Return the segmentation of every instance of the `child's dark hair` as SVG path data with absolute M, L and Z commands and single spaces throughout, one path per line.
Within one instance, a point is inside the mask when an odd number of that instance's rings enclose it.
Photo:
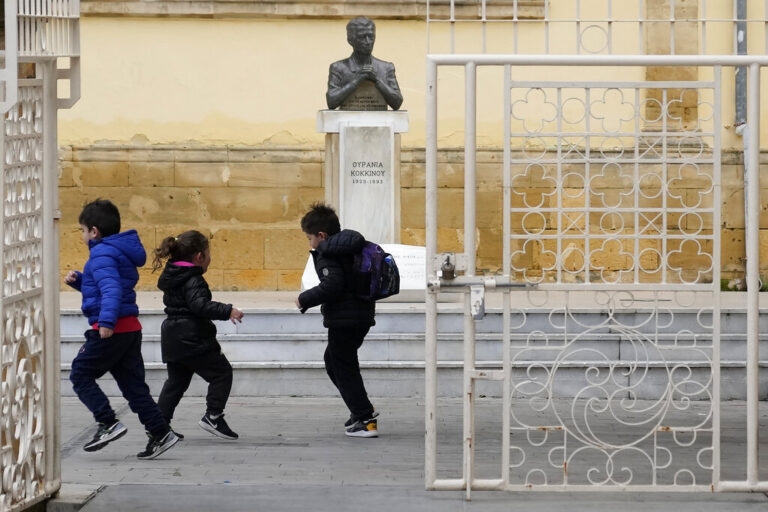
M 195 254 L 204 252 L 209 246 L 209 241 L 207 237 L 198 231 L 194 230 L 190 230 L 182 233 L 175 237 L 171 236 L 167 237 L 161 242 L 160 246 L 153 251 L 154 256 L 152 268 L 153 272 L 161 268 L 163 264 L 162 260 L 168 259 L 171 261 L 191 261 Z
M 106 199 L 97 199 L 85 205 L 79 216 L 78 223 L 90 229 L 96 227 L 99 231 L 101 237 L 111 236 L 120 232 L 121 224 L 120 216 L 118 208 L 110 201 Z
M 341 231 L 340 224 L 337 214 L 333 208 L 321 202 L 316 202 L 311 205 L 309 211 L 305 214 L 301 220 L 301 227 L 303 232 L 309 234 L 316 235 L 321 232 L 325 232 L 329 237 Z

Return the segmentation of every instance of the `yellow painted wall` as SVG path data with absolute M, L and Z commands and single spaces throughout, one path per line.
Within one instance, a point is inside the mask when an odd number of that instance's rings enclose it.
M 331 62 L 347 57 L 351 52 L 342 21 L 229 21 L 164 19 L 84 18 L 82 22 L 82 97 L 75 107 L 60 114 L 60 143 L 88 143 L 99 140 L 127 141 L 140 133 L 153 143 L 196 141 L 206 143 L 239 143 L 253 145 L 265 143 L 323 145 L 323 135 L 315 132 L 316 111 L 324 108 L 328 68 Z M 411 110 L 415 122 L 423 127 L 424 67 L 425 40 L 422 22 L 379 22 L 375 55 L 385 60 L 395 61 L 400 85 L 405 99 L 403 108 Z M 412 145 L 423 141 L 423 130 L 413 125 L 414 138 L 403 142 Z
M 84 17 L 81 28 L 82 66 L 82 98 L 72 109 L 60 111 L 62 241 L 61 269 L 80 268 L 87 255 L 77 233 L 77 216 L 84 202 L 99 197 L 111 198 L 120 206 L 126 228 L 137 228 L 149 250 L 165 236 L 195 227 L 211 235 L 216 255 L 208 277 L 213 288 L 245 290 L 296 289 L 306 256 L 306 241 L 298 229 L 298 221 L 310 203 L 325 197 L 322 171 L 324 136 L 315 132 L 316 111 L 324 107 L 328 64 L 350 54 L 343 20 L 235 20 Z M 425 55 L 427 39 L 424 21 L 377 21 L 376 57 L 394 62 L 411 123 L 409 133 L 402 134 L 403 166 L 401 173 L 402 242 L 424 244 Z M 725 69 L 723 89 L 723 277 L 743 275 L 743 191 L 739 154 L 741 140 L 733 134 L 733 71 Z M 464 74 L 462 68 L 440 68 L 438 95 L 441 187 L 442 204 L 461 205 L 462 163 L 460 147 L 464 144 Z M 488 150 L 477 158 L 481 167 L 498 172 L 503 141 L 503 85 L 501 69 L 481 68 L 478 72 L 478 145 Z M 494 271 L 500 266 L 500 179 L 485 179 L 480 195 L 478 260 L 483 269 Z M 513 80 L 645 81 L 646 70 L 601 67 L 577 72 L 570 68 L 531 68 L 513 71 Z M 460 208 L 440 209 L 440 250 L 461 250 L 462 228 Z M 509 34 L 494 26 L 488 30 L 489 51 L 502 51 L 510 47 Z M 708 32 L 707 48 L 731 48 L 730 32 L 714 26 Z M 519 31 L 521 47 L 533 51 L 541 25 L 529 25 Z M 622 33 L 616 43 L 619 54 L 636 43 L 636 34 Z M 144 270 L 139 288 L 154 289 L 157 277 Z M 557 44 L 567 48 L 573 34 L 554 28 Z M 448 27 L 432 27 L 435 51 Z M 466 29 L 461 37 L 477 39 L 478 27 Z M 768 148 L 768 130 L 763 130 L 761 145 Z M 760 243 L 767 241 L 764 215 Z M 711 79 L 711 70 L 701 71 L 699 79 Z M 512 130 L 523 131 L 521 121 L 513 123 Z
M 60 112 L 60 143 L 86 144 L 104 140 L 126 142 L 138 135 L 152 143 L 171 143 L 191 141 L 206 144 L 282 144 L 322 146 L 324 138 L 314 130 L 316 110 L 324 108 L 328 66 L 331 62 L 348 56 L 352 50 L 346 41 L 345 20 L 208 20 L 186 19 L 83 18 L 81 30 L 82 62 L 82 98 L 72 109 Z M 402 109 L 409 110 L 411 125 L 402 142 L 405 147 L 420 147 L 425 145 L 425 83 L 426 23 L 417 21 L 378 21 L 374 56 L 394 62 L 404 99 Z M 440 72 L 439 94 L 440 144 L 454 147 L 464 143 L 464 76 L 462 68 L 443 68 Z M 503 139 L 503 76 L 500 69 L 480 69 L 477 84 L 483 92 L 478 101 L 478 139 L 481 146 L 501 146 Z M 572 69 L 540 68 L 537 75 L 548 80 L 572 79 Z M 614 71 L 602 68 L 588 72 L 591 77 L 616 78 Z M 475 38 L 477 29 L 468 29 L 462 37 Z M 642 79 L 642 70 L 634 70 L 635 79 Z M 433 28 L 434 34 L 445 31 L 445 27 Z M 509 42 L 492 36 L 488 40 Z M 508 46 L 496 45 L 498 52 Z
M 344 27 L 346 20 L 223 20 L 85 17 L 82 21 L 82 99 L 70 110 L 61 111 L 59 136 L 62 144 L 87 144 L 104 140 L 126 142 L 138 135 L 150 143 L 174 143 L 190 141 L 206 144 L 268 144 L 322 147 L 323 137 L 314 131 L 316 110 L 324 108 L 328 64 L 350 54 Z M 375 56 L 394 62 L 411 122 L 409 133 L 403 136 L 403 147 L 423 147 L 425 142 L 425 81 L 426 23 L 418 21 L 378 21 Z M 503 142 L 503 85 L 501 69 L 485 68 L 478 72 L 478 145 L 498 148 Z M 440 68 L 438 92 L 441 146 L 462 146 L 464 137 L 464 76 L 462 68 Z M 644 80 L 643 69 L 600 68 L 578 71 L 568 68 L 530 68 L 513 72 L 513 79 L 538 80 Z M 741 140 L 733 134 L 733 99 L 732 71 L 725 68 L 723 92 L 723 149 L 741 147 Z M 501 28 L 491 27 L 488 32 L 489 51 L 501 51 L 512 46 L 508 36 L 501 37 Z M 714 24 L 707 48 L 728 48 L 731 35 Z M 532 52 L 541 38 L 541 25 L 521 28 L 520 41 L 528 41 Z M 441 34 L 447 33 L 447 26 L 432 26 L 433 51 L 442 51 Z M 637 44 L 634 36 L 616 39 L 617 53 L 623 53 Z M 459 40 L 479 38 L 478 27 L 460 30 Z M 567 43 L 574 35 L 564 30 L 562 38 L 552 38 Z M 710 70 L 702 70 L 700 79 L 711 78 Z M 768 130 L 762 136 L 763 145 L 768 147 Z M 763 109 L 763 122 L 768 121 L 768 109 Z

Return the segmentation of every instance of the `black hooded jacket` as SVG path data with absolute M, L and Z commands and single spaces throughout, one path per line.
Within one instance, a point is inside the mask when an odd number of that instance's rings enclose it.
M 232 305 L 213 301 L 208 285 L 203 276 L 203 268 L 198 266 L 180 266 L 168 261 L 158 281 L 158 288 L 164 292 L 163 300 L 167 317 L 163 322 L 161 329 L 161 349 L 163 362 L 173 362 L 187 357 L 201 354 L 211 350 L 221 350 L 216 338 L 217 330 L 212 320 L 226 320 L 230 317 Z
M 375 325 L 375 301 L 362 299 L 353 293 L 352 270 L 353 256 L 361 251 L 365 243 L 364 237 L 358 232 L 351 230 L 343 230 L 321 242 L 315 250 L 311 252 L 318 277 L 320 281 L 319 285 L 305 291 L 298 296 L 303 311 L 320 304 L 325 327 L 334 328 L 367 327 Z

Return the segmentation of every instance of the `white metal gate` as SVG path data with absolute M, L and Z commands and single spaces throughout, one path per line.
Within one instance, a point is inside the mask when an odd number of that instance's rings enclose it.
M 0 244 L 0 265 L 2 272 L 0 356 L 0 510 L 22 510 L 55 493 L 60 487 L 59 363 L 58 244 L 58 152 L 56 122 L 58 108 L 71 106 L 79 98 L 79 4 L 76 0 L 34 2 L 5 0 L 5 49 L 2 54 L 4 67 L 0 76 L 4 90 L 3 129 L 0 139 L 1 168 L 0 183 L 2 240 Z M 70 97 L 57 98 L 57 82 L 60 78 L 70 80 Z M 17 61 L 28 64 L 21 70 L 33 77 L 18 77 Z M 57 59 L 69 59 L 68 69 L 57 69 Z
M 759 141 L 760 69 L 768 63 L 766 57 L 648 56 L 584 56 L 430 55 L 427 60 L 427 296 L 426 485 L 433 489 L 473 489 L 536 490 L 763 490 L 768 484 L 760 481 L 757 469 L 758 381 L 758 289 L 750 285 L 748 297 L 747 401 L 748 405 L 746 481 L 726 482 L 720 478 L 720 153 L 722 66 L 749 66 L 748 119 L 751 140 Z M 476 165 L 476 84 L 478 67 L 499 66 L 504 68 L 503 267 L 501 274 L 476 276 Z M 437 125 L 438 68 L 461 65 L 465 75 L 464 255 L 437 253 Z M 437 292 L 455 290 L 465 294 L 462 479 L 444 479 L 437 474 Z M 503 381 L 501 462 L 497 478 L 475 478 L 474 441 L 476 386 L 481 380 Z M 695 66 L 706 79 L 689 81 L 554 81 L 513 79 L 535 75 L 533 68 L 561 67 L 597 69 L 606 65 L 624 69 L 652 66 Z M 476 367 L 475 318 L 481 317 L 486 289 L 503 294 L 503 359 L 499 371 Z M 747 224 L 747 283 L 758 283 L 759 143 L 748 151 L 749 205 Z M 535 330 L 525 311 L 534 305 L 551 309 L 546 330 Z M 698 109 L 697 122 L 686 126 L 678 114 L 684 104 Z M 598 305 L 605 313 L 598 317 L 579 315 L 584 303 Z M 679 321 L 679 310 L 693 311 L 694 325 Z M 528 305 L 513 309 L 510 294 Z

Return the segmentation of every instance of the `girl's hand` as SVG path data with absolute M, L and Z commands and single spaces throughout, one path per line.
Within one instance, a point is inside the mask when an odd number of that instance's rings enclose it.
M 242 319 L 244 315 L 244 313 L 236 308 L 233 307 L 230 314 L 230 320 L 233 323 L 239 322 L 242 323 Z
M 68 284 L 74 283 L 77 279 L 77 274 L 74 270 L 70 270 L 67 274 L 64 279 L 65 283 L 70 283 Z

